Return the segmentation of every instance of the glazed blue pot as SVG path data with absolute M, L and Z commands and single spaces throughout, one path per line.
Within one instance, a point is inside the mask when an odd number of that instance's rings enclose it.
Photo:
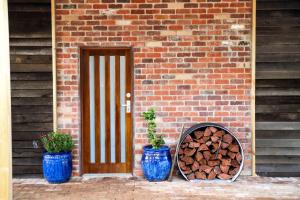
M 166 146 L 162 146 L 158 149 L 153 149 L 151 145 L 147 145 L 149 146 L 144 146 L 143 150 L 144 150 L 142 157 L 141 164 L 142 170 L 145 177 L 148 181 L 161 181 L 166 180 L 169 174 L 172 164 L 172 160 L 170 152 L 170 148 Z
M 44 153 L 43 154 L 43 174 L 46 180 L 50 183 L 62 183 L 66 182 L 70 179 L 72 172 L 72 156 L 71 152 L 50 153 L 46 152 Z

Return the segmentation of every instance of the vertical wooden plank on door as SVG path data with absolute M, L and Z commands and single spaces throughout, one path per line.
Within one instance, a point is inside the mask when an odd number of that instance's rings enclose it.
M 129 49 L 125 51 L 126 56 L 126 101 L 129 100 L 130 100 L 131 105 L 130 106 L 130 113 L 126 112 L 126 172 L 131 172 L 132 170 L 132 133 L 132 123 L 131 119 L 132 111 L 132 87 L 131 89 L 132 82 L 131 78 L 132 74 L 131 65 L 131 52 Z M 127 97 L 127 93 L 131 93 L 130 97 Z
M 121 108 L 120 101 L 120 55 L 116 55 L 115 58 L 115 93 L 116 103 L 115 108 L 116 112 L 115 117 L 115 125 L 116 129 L 115 133 L 115 137 L 116 151 L 115 150 L 116 156 L 116 163 L 120 163 L 121 157 L 121 151 L 120 136 L 121 138 L 120 129 L 120 106 Z
M 96 165 L 98 166 L 100 162 L 100 72 L 99 57 L 98 55 L 94 55 L 94 60 L 95 66 L 94 70 L 95 72 L 94 76 L 95 76 L 94 82 L 95 96 L 95 147 Z
M 84 168 L 84 172 L 89 172 L 89 168 L 90 164 L 89 165 L 90 159 L 90 125 L 89 127 L 90 121 L 90 113 L 89 109 L 90 105 L 89 90 L 89 51 L 84 49 L 83 54 L 83 61 L 82 74 L 82 89 L 83 99 L 82 97 L 83 105 L 82 111 L 83 113 L 83 128 L 83 133 L 84 131 L 83 138 L 83 147 L 85 151 L 84 152 L 83 156 Z
M 105 145 L 106 151 L 106 164 L 110 164 L 111 163 L 110 148 L 111 150 L 110 143 L 110 59 L 109 55 L 106 55 L 105 58 L 105 101 L 106 119 L 106 147 Z M 108 168 L 107 170 L 109 170 Z

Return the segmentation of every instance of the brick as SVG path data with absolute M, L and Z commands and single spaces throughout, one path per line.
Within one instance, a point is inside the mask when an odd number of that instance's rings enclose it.
M 146 42 L 146 46 L 149 47 L 158 47 L 162 46 L 162 42 L 156 41 L 152 41 L 150 42 Z
M 171 9 L 179 9 L 184 8 L 184 4 L 182 3 L 168 3 L 168 8 Z
M 131 25 L 132 21 L 130 20 L 116 20 L 115 23 L 117 25 Z

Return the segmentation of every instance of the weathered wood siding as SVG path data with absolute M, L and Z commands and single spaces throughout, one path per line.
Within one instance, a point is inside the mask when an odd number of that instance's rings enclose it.
M 257 46 L 256 57 L 257 57 L 256 70 L 256 167 L 257 174 L 265 176 L 300 176 L 300 0 L 257 0 Z
M 41 163 L 41 149 L 33 149 L 32 141 L 38 138 L 41 133 L 51 131 L 53 126 L 52 105 L 52 66 L 51 43 L 51 5 L 50 0 L 9 0 L 9 18 L 10 40 L 11 73 L 12 103 L 12 111 L 13 167 L 13 171 L 14 175 L 33 174 L 41 174 L 42 170 Z

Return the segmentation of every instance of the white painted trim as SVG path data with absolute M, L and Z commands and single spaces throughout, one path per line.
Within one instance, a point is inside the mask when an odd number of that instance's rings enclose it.
M 7 0 L 0 0 L 0 44 L 0 89 L 1 93 L 0 98 L 0 199 L 7 200 L 12 200 L 12 162 L 11 121 L 11 107 L 10 72 L 10 65 L 9 42 L 9 34 L 8 13 Z

